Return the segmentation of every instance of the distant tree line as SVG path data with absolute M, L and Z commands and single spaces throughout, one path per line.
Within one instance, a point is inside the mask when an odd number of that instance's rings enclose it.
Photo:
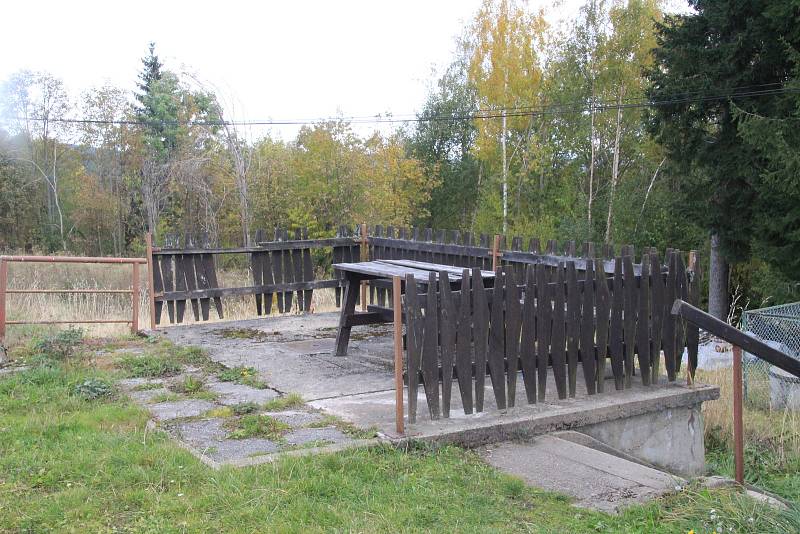
M 800 104 L 798 54 L 800 8 L 790 0 L 753 0 L 737 3 L 693 0 L 691 15 L 666 15 L 659 0 L 587 0 L 575 18 L 555 27 L 521 1 L 486 0 L 457 39 L 457 53 L 437 78 L 417 121 L 390 134 L 357 135 L 347 120 L 327 121 L 302 127 L 295 139 L 253 138 L 248 128 L 233 124 L 220 95 L 197 80 L 165 69 L 152 44 L 143 59 L 137 88 L 100 87 L 72 99 L 60 80 L 47 73 L 22 71 L 3 82 L 0 143 L 0 248 L 99 254 L 140 253 L 144 232 L 202 235 L 221 246 L 249 243 L 259 228 L 306 226 L 316 236 L 330 235 L 340 223 L 358 221 L 399 225 L 417 224 L 471 231 L 664 247 L 702 250 L 710 271 L 710 301 L 715 315 L 726 316 L 732 293 L 755 305 L 797 299 L 800 267 Z M 80 123 L 58 122 L 67 116 L 88 119 Z

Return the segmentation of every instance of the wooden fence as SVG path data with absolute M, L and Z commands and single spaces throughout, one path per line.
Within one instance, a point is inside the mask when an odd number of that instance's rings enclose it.
M 335 306 L 340 307 L 343 281 L 331 270 L 331 264 L 371 259 L 407 259 L 487 270 L 500 266 L 512 268 L 518 278 L 523 276 L 527 264 L 542 265 L 551 276 L 560 264 L 571 260 L 579 273 L 585 272 L 587 260 L 602 252 L 604 273 L 613 274 L 613 246 L 596 247 L 591 243 L 584 243 L 579 256 L 575 241 L 560 244 L 553 240 L 541 245 L 538 239 L 529 239 L 527 250 L 522 250 L 522 238 L 512 238 L 510 250 L 506 250 L 506 237 L 414 228 L 376 227 L 340 226 L 334 238 L 309 239 L 307 229 L 277 229 L 267 238 L 265 231 L 256 232 L 254 246 L 233 248 L 213 248 L 199 239 L 168 237 L 160 248 L 149 245 L 147 256 L 151 274 L 151 328 L 159 325 L 165 312 L 170 323 L 184 323 L 188 301 L 195 321 L 209 320 L 212 306 L 220 320 L 224 317 L 224 298 L 232 296 L 253 295 L 255 316 L 293 311 L 311 312 L 314 289 L 335 288 Z M 238 287 L 222 287 L 217 276 L 217 256 L 223 254 L 247 254 L 252 285 Z M 370 283 L 363 299 L 371 304 L 385 305 L 391 297 L 390 284 L 377 281 Z M 633 255 L 633 247 L 627 246 L 621 249 L 623 255 Z M 641 266 L 634 263 L 634 273 L 640 275 Z
M 465 414 L 483 411 L 486 380 L 489 376 L 497 408 L 514 407 L 520 370 L 527 403 L 544 401 L 550 372 L 560 399 L 577 394 L 579 367 L 587 394 L 603 393 L 608 362 L 617 391 L 631 387 L 636 368 L 642 385 L 656 384 L 661 376 L 660 354 L 663 350 L 667 380 L 674 381 L 680 371 L 683 350 L 687 348 L 689 365 L 687 376 L 691 379 L 697 361 L 698 329 L 669 313 L 676 297 L 696 303 L 700 297 L 696 254 L 690 253 L 688 271 L 681 252 L 670 250 L 663 265 L 656 253 L 644 254 L 637 273 L 631 256 L 619 256 L 608 262 L 589 258 L 582 260 L 582 270 L 574 260 L 550 264 L 504 265 L 492 288 L 484 288 L 479 272 L 465 270 L 459 291 L 452 291 L 449 283 L 437 283 L 435 274 L 431 274 L 426 293 L 420 294 L 412 276 L 408 277 L 403 305 L 407 343 L 405 365 L 408 388 L 408 422 L 416 421 L 418 385 L 422 384 L 431 418 L 449 417 L 454 382 L 457 386 Z

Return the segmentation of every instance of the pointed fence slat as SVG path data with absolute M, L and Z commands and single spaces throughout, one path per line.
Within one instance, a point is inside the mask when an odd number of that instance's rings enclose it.
M 608 353 L 609 323 L 610 304 L 611 297 L 607 279 L 603 270 L 595 271 L 596 309 L 596 350 L 597 364 L 596 369 L 597 389 L 598 393 L 604 392 L 605 388 L 606 365 Z
M 649 264 L 649 259 L 647 254 L 643 254 L 642 259 L 642 274 L 639 279 L 640 283 L 638 294 L 638 298 L 639 302 L 637 320 L 637 339 L 636 344 L 642 383 L 649 386 L 651 377 L 650 366 L 650 338 L 649 334 L 650 324 L 650 319 L 649 315 L 650 311 Z
M 624 310 L 623 320 L 624 352 L 625 387 L 630 388 L 632 384 L 632 378 L 634 370 L 635 361 L 636 325 L 638 310 L 637 280 L 634 274 L 632 256 L 623 256 Z
M 578 284 L 577 272 L 573 261 L 569 261 L 566 265 L 567 307 L 566 317 L 567 321 L 567 326 L 566 331 L 567 343 L 568 388 L 570 397 L 575 397 L 577 384 L 577 372 L 579 359 L 581 316 L 581 299 L 580 288 Z M 574 241 L 571 244 L 574 249 Z
M 482 412 L 484 404 L 485 380 L 488 348 L 489 326 L 489 318 L 488 301 L 481 273 L 479 268 L 474 268 L 472 272 L 473 300 L 473 341 L 475 358 L 474 362 L 475 368 L 475 406 L 477 412 Z
M 458 320 L 456 348 L 456 368 L 460 393 L 465 414 L 471 414 L 473 410 L 472 379 L 472 319 L 470 281 L 469 271 L 465 268 L 462 273 L 460 297 L 458 305 Z
M 515 406 L 517 378 L 519 367 L 520 330 L 522 321 L 521 296 L 517 284 L 517 275 L 515 271 L 509 270 L 505 278 L 506 287 L 505 292 L 505 356 L 507 367 L 507 405 L 511 407 Z
M 408 421 L 413 424 L 416 420 L 420 362 L 422 341 L 421 336 L 422 320 L 420 316 L 420 305 L 416 281 L 413 275 L 409 274 L 406 277 L 406 292 L 405 296 L 406 310 L 406 322 L 407 372 L 406 372 L 408 388 Z
M 447 271 L 440 271 L 439 276 L 440 309 L 439 314 L 442 380 L 442 413 L 444 417 L 449 417 L 450 411 L 453 370 L 455 361 L 457 322 L 457 310 L 451 290 Z
M 497 406 L 501 410 L 506 408 L 505 372 L 504 365 L 505 361 L 504 346 L 505 341 L 504 300 L 504 286 L 506 282 L 506 277 L 504 273 L 498 271 L 492 292 L 490 328 L 489 335 L 489 350 L 488 359 L 490 378 Z
M 526 267 L 525 284 L 525 299 L 522 314 L 522 337 L 520 349 L 520 356 L 527 401 L 532 404 L 537 402 L 536 389 L 537 380 L 536 371 L 537 367 L 536 354 L 536 296 L 535 266 L 529 263 Z
M 556 284 L 552 287 L 552 293 L 553 303 L 551 349 L 552 359 L 552 367 L 559 400 L 560 399 L 565 399 L 567 395 L 566 343 L 566 332 L 565 315 L 566 311 L 565 294 L 565 275 L 563 266 L 558 266 L 556 276 Z
M 612 371 L 614 376 L 616 390 L 622 390 L 625 384 L 624 371 L 623 322 L 624 294 L 622 272 L 622 257 L 616 257 L 615 260 L 613 283 L 613 291 L 611 301 L 611 311 L 609 333 L 609 340 Z
M 552 311 L 547 279 L 546 267 L 540 264 L 536 266 L 536 302 L 537 314 L 536 327 L 537 375 L 538 380 L 537 389 L 538 400 L 543 403 L 546 395 L 547 377 L 547 373 L 549 362 L 551 327 L 551 315 Z

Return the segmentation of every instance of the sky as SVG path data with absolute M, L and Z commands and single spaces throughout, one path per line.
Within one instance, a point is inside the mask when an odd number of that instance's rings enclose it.
M 156 42 L 156 52 L 169 70 L 191 72 L 213 88 L 237 119 L 270 120 L 372 115 L 378 113 L 409 114 L 422 108 L 435 69 L 448 65 L 455 49 L 455 37 L 480 6 L 480 0 L 326 1 L 200 1 L 140 0 L 135 2 L 30 0 L 4 3 L 3 18 L 7 21 L 0 36 L 0 83 L 18 69 L 45 70 L 62 79 L 72 95 L 106 83 L 133 90 L 149 41 Z M 272 134 L 288 139 L 294 135 L 296 127 L 273 128 Z

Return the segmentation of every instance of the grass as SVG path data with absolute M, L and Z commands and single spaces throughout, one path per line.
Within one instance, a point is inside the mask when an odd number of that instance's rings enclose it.
M 790 411 L 775 411 L 746 403 L 743 415 L 745 450 L 745 481 L 791 501 L 800 502 L 800 414 Z M 704 403 L 703 410 L 705 430 L 706 457 L 708 468 L 715 473 L 733 477 L 734 471 L 733 452 L 732 385 L 730 368 L 711 371 L 697 371 L 697 379 L 701 382 L 714 384 L 720 386 L 720 400 Z
M 250 339 L 260 341 L 264 340 L 269 336 L 265 332 L 252 328 L 236 328 L 232 327 L 230 328 L 226 328 L 215 330 L 214 333 L 215 334 L 226 339 Z
M 220 365 L 210 360 L 205 351 L 197 347 L 178 347 L 164 339 L 155 343 L 149 344 L 145 353 L 141 354 L 125 354 L 114 363 L 125 372 L 128 377 L 135 378 L 152 378 L 173 376 L 181 372 L 185 365 L 190 365 L 214 372 L 221 368 Z
M 294 393 L 290 393 L 286 395 L 272 399 L 264 404 L 263 406 L 266 411 L 274 412 L 287 410 L 301 408 L 305 405 L 305 402 L 301 395 Z
M 318 532 L 327 531 L 394 532 L 403 531 L 672 533 L 677 532 L 712 532 L 714 528 L 744 532 L 800 532 L 798 511 L 778 512 L 727 489 L 708 490 L 693 486 L 643 506 L 635 506 L 616 516 L 573 508 L 565 497 L 532 488 L 485 465 L 475 453 L 454 447 L 431 448 L 418 446 L 403 450 L 385 446 L 345 450 L 339 453 L 286 458 L 258 466 L 212 470 L 161 433 L 147 428 L 148 414 L 123 397 L 112 396 L 89 400 L 76 392 L 75 386 L 91 380 L 110 384 L 123 373 L 112 369 L 101 370 L 78 360 L 38 366 L 0 379 L 0 531 L 254 532 Z
M 218 379 L 225 382 L 233 382 L 245 385 L 259 389 L 264 389 L 268 387 L 268 384 L 264 381 L 258 378 L 256 370 L 251 367 L 236 366 L 236 367 L 225 368 L 216 375 Z
M 363 429 L 350 422 L 341 419 L 333 415 L 327 414 L 318 421 L 310 423 L 307 427 L 312 428 L 320 428 L 332 426 L 336 428 L 343 433 L 355 439 L 367 439 L 374 438 L 377 432 L 376 428 Z
M 263 414 L 248 414 L 232 420 L 227 425 L 230 430 L 228 437 L 234 439 L 261 438 L 267 439 L 278 442 L 282 442 L 285 434 L 291 430 L 291 426 L 273 417 Z

